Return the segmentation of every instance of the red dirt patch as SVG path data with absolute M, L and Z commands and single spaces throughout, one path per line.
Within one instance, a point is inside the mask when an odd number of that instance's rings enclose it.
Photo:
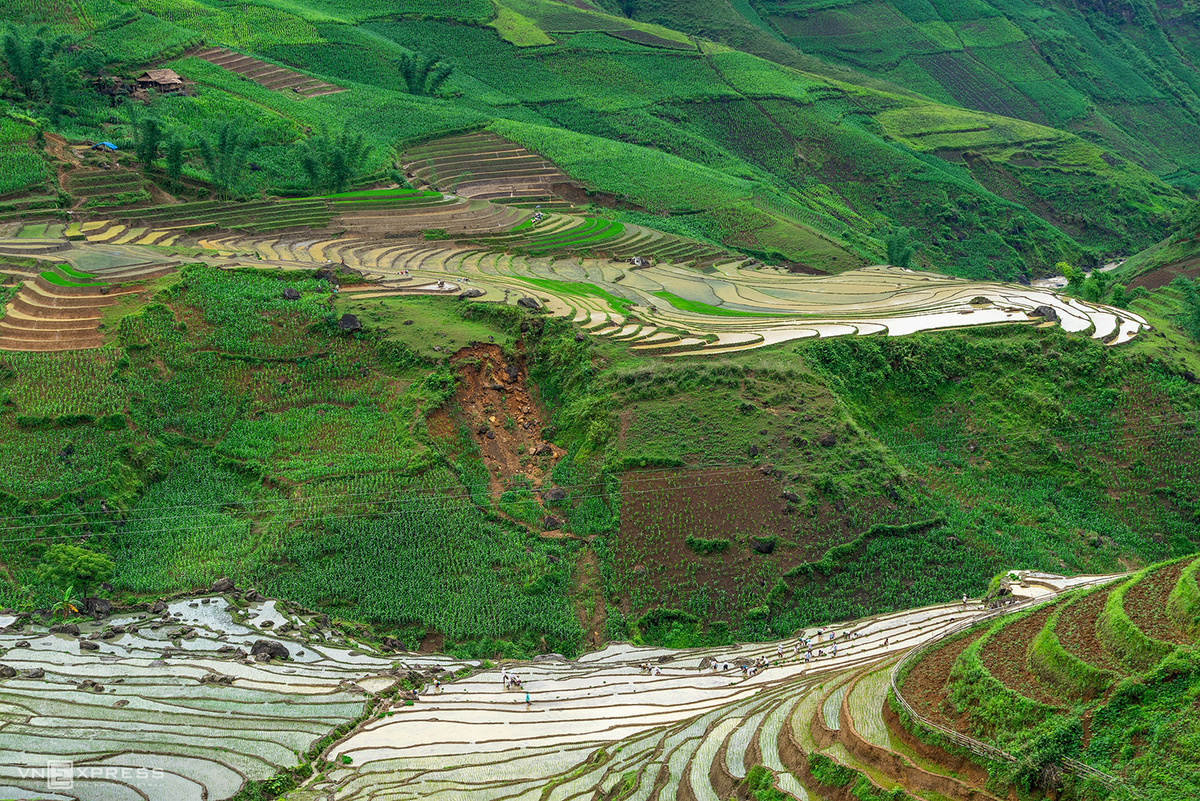
M 987 632 L 985 626 L 967 635 L 935 647 L 923 654 L 909 670 L 900 686 L 903 696 L 918 714 L 938 724 L 966 733 L 968 728 L 957 716 L 947 700 L 950 674 L 956 661 L 963 651 Z
M 1064 609 L 1057 622 L 1054 631 L 1062 647 L 1069 653 L 1097 668 L 1113 671 L 1119 675 L 1124 675 L 1126 671 L 1110 657 L 1097 638 L 1095 627 L 1096 621 L 1110 594 L 1119 582 L 1106 589 L 1094 592 Z
M 481 343 L 458 351 L 450 358 L 461 379 L 454 396 L 456 422 L 468 427 L 472 438 L 477 444 L 490 477 L 490 491 L 497 501 L 508 479 L 523 475 L 536 488 L 548 478 L 550 470 L 565 451 L 545 441 L 541 436 L 544 423 L 548 418 L 528 392 L 526 368 L 522 360 L 508 361 L 500 345 Z M 450 434 L 455 428 L 449 414 L 440 410 L 430 416 L 430 429 L 439 434 Z
M 1061 698 L 1049 692 L 1028 668 L 1027 652 L 1031 641 L 1041 631 L 1055 607 L 1049 604 L 1027 617 L 1007 624 L 988 640 L 981 653 L 981 661 L 991 674 L 1009 689 L 1028 698 L 1056 707 L 1061 705 Z
M 1175 621 L 1167 612 L 1167 599 L 1177 583 L 1182 572 L 1190 564 L 1188 560 L 1182 560 L 1155 571 L 1131 587 L 1126 593 L 1123 600 L 1126 613 L 1137 628 L 1152 639 L 1182 645 L 1191 645 L 1192 638 L 1179 628 Z
M 1150 290 L 1157 289 L 1167 285 L 1177 277 L 1182 275 L 1191 278 L 1200 277 L 1200 257 L 1195 257 L 1162 266 L 1144 274 L 1138 276 L 1129 283 L 1130 290 L 1140 287 Z

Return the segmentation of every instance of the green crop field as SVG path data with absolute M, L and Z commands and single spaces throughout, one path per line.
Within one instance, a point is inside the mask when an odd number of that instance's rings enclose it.
M 272 703 L 297 721 L 262 741 L 234 736 L 216 766 L 189 738 L 172 782 L 205 771 L 211 799 L 455 796 L 661 798 L 910 797 L 1116 798 L 1063 757 L 1117 774 L 1149 801 L 1192 797 L 1200 491 L 1200 33 L 1196 0 L 1116 7 L 1021 0 L 447 0 L 14 0 L 0 7 L 0 685 L 2 747 L 19 754 L 86 754 L 97 761 L 164 756 L 109 739 L 165 730 L 167 719 L 144 723 L 148 700 L 116 705 L 152 675 L 202 683 L 195 703 L 255 704 L 263 682 L 326 703 L 322 674 L 356 707 L 308 720 L 308 704 Z M 25 671 L 73 635 L 48 636 L 45 617 L 78 619 L 84 593 L 140 610 L 166 596 L 193 594 L 224 576 L 240 590 L 138 631 L 103 632 L 37 677 Z M 1009 572 L 1130 575 L 935 642 L 1010 585 Z M 901 650 L 932 644 L 900 672 L 920 714 L 1029 758 L 947 766 L 887 681 Z M 211 645 L 182 628 L 217 603 L 254 636 Z M 841 658 L 819 652 L 801 668 L 799 637 L 862 617 Z M 82 706 L 42 697 L 68 664 L 71 679 L 119 677 Z M 95 708 L 66 734 L 42 737 L 50 703 Z M 291 643 L 286 668 L 232 650 L 261 636 Z M 184 92 L 132 91 L 137 76 L 161 67 L 181 76 Z M 502 689 L 498 661 L 529 679 L 528 693 Z M 64 699 L 88 688 L 55 684 Z

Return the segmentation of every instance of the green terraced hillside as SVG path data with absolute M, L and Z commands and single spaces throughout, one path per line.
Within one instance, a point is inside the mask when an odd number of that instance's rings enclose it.
M 17 18 L 54 23 L 85 48 L 60 58 L 82 78 L 98 60 L 114 62 L 125 76 L 156 63 L 177 71 L 193 89 L 190 96 L 155 98 L 147 115 L 158 121 L 162 146 L 154 162 L 166 172 L 166 145 L 178 139 L 183 179 L 214 179 L 226 193 L 296 192 L 345 187 L 347 180 L 396 180 L 395 151 L 440 136 L 484 129 L 527 148 L 582 187 L 580 198 L 616 207 L 618 217 L 805 269 L 834 272 L 883 261 L 886 240 L 905 228 L 918 245 L 917 262 L 964 276 L 1014 278 L 1050 272 L 1059 261 L 1086 264 L 1146 247 L 1163 237 L 1183 199 L 1157 163 L 1122 156 L 1118 145 L 1044 115 L 1023 122 L 1012 108 L 972 107 L 944 94 L 925 99 L 888 84 L 803 61 L 779 63 L 663 27 L 550 0 L 511 0 L 497 10 L 484 3 L 386 6 L 350 3 L 334 8 L 278 3 L 178 4 L 83 0 L 80 13 L 30 6 Z M 70 138 L 107 138 L 135 151 L 146 116 L 110 107 L 79 85 L 52 103 L 51 124 Z M 240 119 L 231 141 L 247 154 L 239 169 L 216 174 L 202 152 L 223 142 L 219 118 Z M 274 88 L 272 63 L 296 69 L 346 90 L 314 95 Z M 246 52 L 265 61 L 234 65 L 192 46 L 201 41 Z M 82 176 L 63 187 L 87 196 Z M 22 28 L 15 38 L 31 47 L 33 28 Z
M 1194 145 L 1200 135 L 1199 7 L 1193 0 L 1167 2 L 1070 3 L 1017 0 L 854 1 L 845 0 L 755 0 L 712 3 L 693 20 L 689 4 L 670 0 L 640 0 L 630 5 L 634 20 L 691 20 L 682 28 L 716 38 L 789 64 L 798 56 L 783 51 L 783 42 L 811 58 L 825 59 L 943 103 L 1044 124 L 1073 132 L 1143 166 L 1177 186 L 1200 187 L 1200 158 Z

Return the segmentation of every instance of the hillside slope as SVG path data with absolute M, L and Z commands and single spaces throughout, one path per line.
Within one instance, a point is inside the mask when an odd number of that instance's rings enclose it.
M 462 2 L 416 17 L 423 4 L 397 9 L 359 5 L 338 14 L 293 3 L 220 7 L 140 3 L 141 12 L 114 0 L 92 0 L 89 14 L 67 22 L 52 3 L 41 15 L 81 35 L 130 73 L 201 41 L 233 47 L 310 72 L 347 91 L 310 98 L 264 88 L 209 62 L 190 57 L 166 62 L 199 89 L 195 97 L 163 97 L 151 103 L 170 135 L 217 134 L 207 110 L 243 116 L 249 135 L 260 144 L 259 170 L 243 176 L 244 189 L 299 190 L 304 182 L 302 131 L 345 126 L 374 145 L 363 167 L 382 177 L 398 145 L 486 126 L 544 156 L 591 190 L 622 199 L 631 223 L 662 214 L 659 227 L 822 271 L 836 271 L 883 260 L 883 240 L 900 228 L 910 228 L 923 262 L 963 276 L 1016 278 L 1050 270 L 1057 261 L 1092 263 L 1105 255 L 1130 253 L 1161 239 L 1182 199 L 1177 191 L 1138 165 L 1062 130 L 953 107 L 789 67 L 663 28 L 546 0 L 511 0 L 495 18 L 487 4 Z M 59 122 L 65 134 L 133 143 L 130 117 L 80 100 L 74 116 Z M 453 71 L 434 96 L 404 90 L 400 61 L 436 52 Z M 253 9 L 262 26 L 238 27 L 233 9 Z M 188 166 L 200 177 L 204 164 L 193 155 Z
M 1193 144 L 1200 136 L 1200 35 L 1196 29 L 1200 8 L 1191 0 L 1185 2 L 1037 3 L 1024 0 L 972 0 L 968 2 L 927 2 L 775 0 L 707 4 L 706 14 L 674 0 L 639 0 L 631 5 L 635 19 L 680 21 L 681 27 L 736 44 L 742 43 L 771 58 L 780 39 L 809 56 L 827 59 L 942 102 L 1045 124 L 1075 132 L 1147 168 L 1179 186 L 1200 188 L 1200 161 Z

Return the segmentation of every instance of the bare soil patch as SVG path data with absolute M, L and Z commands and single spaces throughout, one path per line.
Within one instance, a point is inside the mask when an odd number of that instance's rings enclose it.
M 546 441 L 541 432 L 549 418 L 532 397 L 527 386 L 528 375 L 523 359 L 508 360 L 501 345 L 478 343 L 454 353 L 451 359 L 460 379 L 454 398 L 456 423 L 467 426 L 490 476 L 490 492 L 497 501 L 509 480 L 522 475 L 535 489 L 545 483 L 554 464 L 565 454 L 564 450 Z M 440 411 L 431 416 L 430 423 L 435 431 L 450 431 L 455 427 L 440 418 L 446 414 Z
M 1061 704 L 1061 699 L 1050 692 L 1029 669 L 1027 652 L 1032 639 L 1039 633 L 1054 610 L 1054 605 L 1047 605 L 1027 617 L 1004 626 L 997 634 L 988 640 L 981 653 L 981 661 L 991 674 L 1009 689 L 1028 698 L 1056 707 Z
M 986 627 L 981 627 L 970 634 L 935 647 L 923 654 L 909 670 L 900 687 L 903 696 L 918 714 L 936 723 L 965 733 L 969 733 L 966 725 L 954 711 L 947 698 L 947 693 L 951 670 L 960 654 L 986 632 Z
M 1054 632 L 1063 648 L 1069 653 L 1097 668 L 1109 670 L 1121 675 L 1126 672 L 1109 655 L 1098 640 L 1095 627 L 1097 619 L 1115 585 L 1107 589 L 1095 592 L 1065 609 L 1057 621 Z
M 1177 583 L 1182 572 L 1190 562 L 1182 560 L 1153 572 L 1131 587 L 1126 593 L 1123 600 L 1126 613 L 1135 626 L 1150 638 L 1164 642 L 1186 645 L 1193 643 L 1191 637 L 1179 628 L 1174 619 L 1167 613 L 1167 599 Z

